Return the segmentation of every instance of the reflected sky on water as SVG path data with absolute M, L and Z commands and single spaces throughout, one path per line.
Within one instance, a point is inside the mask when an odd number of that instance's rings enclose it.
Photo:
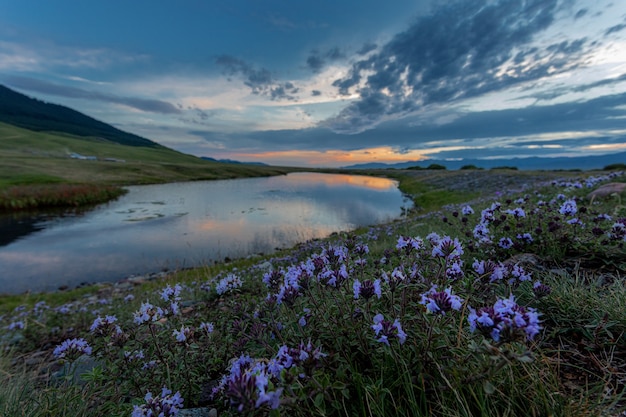
M 11 293 L 51 290 L 64 285 L 72 287 L 84 282 L 115 281 L 130 275 L 204 265 L 228 258 L 242 257 L 259 253 L 270 253 L 277 248 L 285 248 L 310 239 L 326 237 L 332 233 L 385 222 L 400 216 L 403 207 L 407 208 L 412 204 L 398 191 L 396 181 L 373 177 L 310 173 L 292 173 L 285 176 L 231 180 L 178 183 L 128 187 L 130 192 L 117 200 L 80 215 L 20 219 L 5 217 L 0 220 L 0 234 L 4 237 L 0 251 L 0 292 Z

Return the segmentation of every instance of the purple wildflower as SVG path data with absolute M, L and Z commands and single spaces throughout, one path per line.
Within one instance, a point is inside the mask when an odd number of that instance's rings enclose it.
M 380 280 L 378 279 L 373 281 L 371 280 L 365 280 L 362 284 L 357 278 L 354 282 L 353 287 L 354 299 L 357 299 L 361 296 L 367 300 L 375 295 L 380 299 L 382 294 Z
M 499 240 L 498 245 L 499 246 L 504 249 L 510 249 L 512 246 L 513 248 L 513 242 L 510 238 L 506 237 L 504 237 Z
M 115 334 L 121 334 L 122 332 L 121 328 L 117 325 L 113 324 L 117 321 L 117 317 L 108 315 L 103 318 L 99 316 L 96 318 L 90 328 L 90 332 L 95 334 L 99 336 L 105 336 Z
M 403 330 L 401 325 L 398 319 L 397 319 L 392 323 L 384 319 L 384 316 L 381 314 L 377 314 L 373 319 L 374 323 L 371 327 L 375 332 L 378 337 L 377 341 L 389 345 L 389 337 L 395 336 L 399 339 L 399 343 L 403 344 L 406 340 L 407 335 Z
M 521 241 L 528 244 L 532 243 L 533 241 L 532 235 L 529 233 L 524 233 L 522 234 L 517 234 L 516 238 Z
M 403 250 L 407 253 L 409 253 L 413 250 L 420 250 L 423 246 L 423 242 L 421 238 L 417 237 L 411 237 L 399 236 L 396 246 L 396 249 Z
M 228 275 L 220 280 L 216 286 L 216 291 L 219 296 L 229 291 L 231 291 L 242 286 L 243 282 L 240 277 L 230 272 Z
M 457 259 L 451 263 L 446 269 L 446 277 L 450 280 L 454 281 L 460 279 L 464 277 L 464 273 L 462 269 L 463 261 L 459 259 Z
M 518 207 L 512 210 L 506 210 L 505 213 L 513 215 L 516 219 L 527 217 L 523 209 Z
M 171 333 L 176 339 L 176 341 L 180 343 L 184 343 L 191 339 L 193 335 L 193 331 L 188 327 L 186 327 L 183 325 L 180 330 L 175 330 Z
M 460 310 L 462 306 L 462 299 L 456 295 L 452 294 L 452 291 L 450 287 L 440 292 L 436 291 L 436 286 L 433 286 L 429 291 L 423 294 L 421 299 L 420 304 L 425 305 L 428 312 L 433 313 L 439 313 L 443 315 L 447 312 L 453 310 Z
M 569 199 L 562 204 L 559 210 L 560 214 L 568 216 L 572 216 L 576 214 L 577 212 L 577 205 L 575 200 L 571 199 Z
M 161 297 L 165 302 L 169 302 L 171 300 L 177 301 L 181 299 L 180 294 L 182 290 L 182 289 L 181 285 L 177 283 L 174 287 L 172 287 L 168 284 L 161 292 Z
M 7 327 L 8 330 L 19 330 L 24 329 L 25 326 L 23 321 L 17 321 L 10 323 Z
M 473 235 L 479 242 L 480 243 L 491 243 L 491 238 L 490 233 L 487 222 L 480 222 L 474 227 L 473 231 Z
M 205 331 L 207 334 L 211 334 L 214 330 L 214 324 L 211 322 L 204 322 L 200 324 L 199 329 Z
M 172 391 L 164 387 L 160 397 L 153 397 L 152 392 L 147 393 L 144 399 L 145 403 L 140 406 L 135 405 L 131 417 L 165 417 L 176 416 L 178 412 L 183 406 L 183 399 L 178 391 L 172 396 Z
M 304 315 L 299 318 L 298 323 L 301 327 L 305 327 L 307 325 L 308 321 L 312 315 L 311 312 L 312 311 L 308 308 L 304 308 L 303 311 Z
M 463 215 L 470 215 L 474 213 L 474 211 L 471 206 L 467 205 L 466 205 L 462 207 L 461 211 Z
M 459 242 L 458 238 L 454 238 L 454 240 L 448 236 L 444 236 L 432 250 L 432 257 L 442 257 L 447 260 L 451 260 L 460 257 L 464 252 L 460 242 Z
M 76 338 L 72 339 L 68 339 L 63 342 L 55 348 L 53 352 L 54 356 L 60 359 L 64 359 L 73 360 L 83 355 L 91 355 L 92 349 L 86 341 L 82 338 Z
M 538 281 L 536 281 L 533 285 L 533 292 L 537 298 L 540 298 L 546 296 L 550 294 L 552 290 L 551 287 Z
M 510 273 L 513 277 L 513 279 L 516 279 L 521 282 L 528 281 L 529 281 L 533 278 L 531 278 L 531 273 L 526 271 L 525 270 L 525 269 L 517 264 L 514 265 L 508 269 L 510 269 Z
M 608 233 L 609 238 L 613 240 L 615 240 L 626 239 L 626 220 L 622 219 L 613 224 L 610 231 Z
M 160 307 L 154 306 L 148 302 L 146 302 L 141 304 L 140 310 L 134 313 L 134 322 L 137 324 L 141 324 L 147 322 L 154 322 L 158 321 L 163 317 L 165 313 Z
M 483 307 L 477 310 L 471 309 L 468 317 L 468 321 L 470 325 L 470 331 L 479 330 L 483 335 L 491 337 L 495 342 L 506 341 L 511 341 L 523 336 L 526 340 L 531 340 L 538 334 L 541 327 L 539 324 L 539 315 L 534 308 L 526 308 L 517 304 L 512 294 L 509 298 L 503 299 L 498 299 L 493 306 Z

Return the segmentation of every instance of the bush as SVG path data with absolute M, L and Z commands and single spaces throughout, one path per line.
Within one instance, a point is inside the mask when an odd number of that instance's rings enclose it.
M 626 170 L 626 164 L 622 163 L 616 163 L 614 164 L 607 165 L 602 169 L 606 171 L 615 170 Z
M 434 163 L 432 164 L 431 164 L 425 169 L 434 170 L 446 170 L 447 168 L 446 166 Z
M 490 168 L 492 170 L 517 170 L 519 169 L 515 166 L 498 166 Z
M 460 170 L 482 170 L 483 168 L 475 166 L 476 165 L 470 164 L 469 165 L 465 165 L 460 168 Z

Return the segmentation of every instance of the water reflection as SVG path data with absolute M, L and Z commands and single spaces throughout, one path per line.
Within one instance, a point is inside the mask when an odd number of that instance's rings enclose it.
M 36 291 L 54 289 L 62 285 L 74 286 L 86 282 L 117 280 L 129 275 L 208 264 L 228 257 L 235 258 L 257 253 L 269 253 L 278 248 L 287 247 L 314 238 L 324 237 L 334 232 L 387 221 L 400 215 L 403 207 L 409 204 L 397 189 L 395 181 L 372 177 L 303 173 L 294 173 L 286 176 L 235 180 L 169 184 L 129 187 L 129 193 L 114 202 L 100 206 L 84 215 L 67 218 L 59 217 L 31 223 L 32 234 L 11 241 L 0 249 L 0 283 L 3 292 Z

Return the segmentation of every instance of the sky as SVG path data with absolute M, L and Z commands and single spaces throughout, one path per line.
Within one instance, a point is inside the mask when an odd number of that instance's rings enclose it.
M 61 104 L 184 153 L 215 158 L 289 166 L 336 167 L 368 162 L 392 163 L 430 159 L 445 160 L 599 155 L 626 151 L 626 2 L 619 0 L 392 0 L 328 0 L 306 1 L 282 0 L 90 0 L 0 0 L 0 84 L 44 101 Z

